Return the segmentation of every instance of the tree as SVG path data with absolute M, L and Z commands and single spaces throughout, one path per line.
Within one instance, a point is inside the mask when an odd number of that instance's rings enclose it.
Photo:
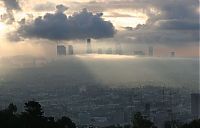
M 194 120 L 188 124 L 187 123 L 181 126 L 180 128 L 200 128 L 200 119 L 196 120 Z
M 173 120 L 171 121 L 166 121 L 165 124 L 165 128 L 181 128 L 179 127 L 183 124 L 177 120 Z
M 140 112 L 137 112 L 134 116 L 134 118 L 132 122 L 133 124 L 133 128 L 157 128 L 153 125 L 155 124 L 153 123 L 149 120 L 145 119 Z
M 25 104 L 24 109 L 25 107 L 25 112 L 22 112 L 21 117 L 21 119 L 24 125 L 24 128 L 45 128 L 45 127 L 47 120 L 43 115 L 43 113 L 44 113 L 40 104 L 38 103 L 40 102 L 33 101 L 29 101 L 26 103 Z
M 39 102 L 33 101 L 28 101 L 27 104 L 26 102 L 24 107 L 27 114 L 37 117 L 42 117 L 44 112 L 43 111 L 41 105 L 40 106 Z
M 124 126 L 124 127 L 118 124 L 119 125 L 111 125 L 103 128 L 131 128 L 129 127 L 125 127 L 128 125 Z
M 1 111 L 0 112 L 0 128 L 12 128 L 16 127 L 14 128 L 19 128 L 19 120 L 18 115 L 17 117 L 15 113 L 17 112 L 17 106 L 12 103 L 7 107 L 7 108 Z
M 74 124 L 71 119 L 67 117 L 63 116 L 65 117 L 63 117 L 57 121 L 57 123 L 59 127 L 60 128 L 76 128 L 75 122 Z
M 9 112 L 13 114 L 17 112 L 17 106 L 12 103 L 10 105 L 9 103 L 8 110 Z
M 38 103 L 40 102 L 33 101 L 29 101 L 24 105 L 25 111 L 21 113 L 17 113 L 17 106 L 12 103 L 5 109 L 0 111 L 0 128 L 76 128 L 75 122 L 74 124 L 71 119 L 67 117 L 62 117 L 62 118 L 55 121 L 54 117 L 46 117 L 42 114 L 44 113 L 40 104 Z

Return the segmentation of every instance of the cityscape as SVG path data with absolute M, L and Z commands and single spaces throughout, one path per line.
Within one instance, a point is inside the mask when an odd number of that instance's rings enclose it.
M 97 50 L 93 50 L 92 48 L 92 44 L 91 39 L 87 39 L 86 42 L 86 49 L 85 53 L 82 54 L 93 54 L 91 53 L 96 54 L 94 53 L 99 54 L 108 54 L 119 55 L 123 55 L 123 52 L 121 43 L 117 43 L 115 44 L 115 48 L 109 48 L 105 49 L 99 48 Z M 74 53 L 74 50 L 73 45 L 66 45 L 65 47 L 65 44 L 61 45 L 59 41 L 57 47 L 57 56 L 60 56 L 73 55 L 77 53 Z M 132 54 L 127 54 L 129 55 L 140 56 L 144 56 L 153 57 L 154 55 L 154 47 L 150 46 L 148 48 L 148 53 L 145 53 L 145 51 L 139 50 L 132 51 Z M 175 57 L 176 54 L 175 51 L 170 51 L 168 56 L 171 57 Z M 126 53 L 125 55 L 127 55 Z
M 39 100 L 48 116 L 53 116 L 58 117 L 62 115 L 66 115 L 70 117 L 78 125 L 90 125 L 103 127 L 115 124 L 123 125 L 130 124 L 134 113 L 138 112 L 142 112 L 147 118 L 151 120 L 159 127 L 163 127 L 167 121 L 176 120 L 182 122 L 188 122 L 194 119 L 199 118 L 199 102 L 198 100 L 199 94 L 190 94 L 190 90 L 179 88 L 176 89 L 156 87 L 150 85 L 145 87 L 140 87 L 128 89 L 126 88 L 107 88 L 101 87 L 97 86 L 81 87 L 67 87 L 71 89 L 60 88 L 55 91 L 53 87 L 47 90 L 46 88 L 35 89 L 34 87 L 30 88 L 31 91 L 23 90 L 16 88 L 17 91 L 10 90 L 10 91 L 5 90 L 2 88 L 0 89 L 6 91 L 8 97 L 4 97 L 4 93 L 1 93 L 1 102 L 6 104 L 14 97 L 18 97 L 15 102 L 19 105 L 22 102 L 20 97 L 34 97 Z M 32 94 L 27 96 L 25 92 Z M 19 95 L 14 93 L 18 93 L 23 92 Z
M 200 54 L 199 35 L 199 18 L 200 10 L 199 5 L 199 0 L 88 0 L 0 0 L 0 128 L 200 128 L 200 79 L 199 58 Z
M 19 65 L 19 61 L 14 63 L 15 58 L 5 64 L 6 66 L 1 65 L 1 69 L 7 70 L 8 67 L 12 66 L 11 70 L 5 74 L 1 74 L 0 100 L 1 104 L 0 108 L 5 108 L 11 101 L 17 104 L 19 110 L 23 112 L 23 102 L 32 99 L 39 101 L 42 105 L 46 116 L 53 116 L 56 118 L 66 115 L 72 119 L 77 125 L 84 126 L 90 126 L 103 127 L 118 124 L 123 126 L 130 124 L 135 113 L 140 112 L 148 119 L 155 123 L 157 127 L 164 128 L 166 122 L 175 120 L 181 122 L 189 122 L 194 119 L 198 119 L 200 114 L 199 109 L 199 103 L 200 96 L 198 92 L 198 74 L 192 76 L 194 80 L 189 82 L 187 80 L 190 74 L 194 70 L 189 70 L 187 75 L 178 77 L 173 81 L 163 81 L 160 79 L 151 78 L 151 80 L 144 80 L 148 75 L 143 78 L 136 80 L 115 81 L 97 80 L 87 73 L 85 66 L 77 63 L 86 63 L 91 64 L 87 66 L 95 68 L 96 66 L 102 70 L 106 70 L 98 64 L 110 62 L 101 58 L 86 60 L 92 56 L 98 56 L 95 54 L 85 54 L 86 58 L 80 58 L 75 56 L 71 56 L 73 52 L 66 53 L 66 49 L 61 49 L 61 50 L 56 58 L 42 60 L 37 58 L 33 59 L 27 57 L 21 60 L 22 65 Z M 124 60 L 120 60 L 121 65 L 124 65 L 128 60 L 136 66 L 138 66 L 133 62 L 142 59 L 140 66 L 145 62 L 149 64 L 149 62 L 156 64 L 167 60 L 166 59 L 152 58 L 144 58 L 140 56 L 136 59 L 130 58 Z M 183 59 L 177 60 L 174 57 L 168 60 L 168 68 L 172 65 L 184 61 L 191 64 L 188 65 L 198 64 L 195 59 L 193 60 L 187 59 Z M 118 62 L 118 58 L 115 58 L 110 66 Z M 180 73 L 176 74 L 169 72 L 175 76 L 183 73 L 176 69 Z M 113 68 L 114 71 L 118 73 L 120 69 Z M 179 65 L 181 70 L 186 67 L 182 65 Z M 112 76 L 113 72 L 106 74 Z M 124 79 L 121 75 L 117 77 Z M 103 76 L 107 71 L 103 71 Z M 136 71 L 134 67 L 132 71 Z M 193 66 L 197 67 L 198 65 Z

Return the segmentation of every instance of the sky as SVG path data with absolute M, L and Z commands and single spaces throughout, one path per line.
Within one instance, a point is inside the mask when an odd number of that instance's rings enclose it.
M 170 51 L 176 51 L 177 56 L 190 57 L 194 57 L 199 56 L 199 15 L 200 11 L 199 4 L 199 0 L 120 0 L 41 0 L 0 0 L 0 47 L 0 56 L 7 55 L 27 54 L 27 53 L 36 55 L 40 54 L 43 55 L 51 53 L 51 47 L 47 45 L 52 45 L 59 41 L 72 44 L 85 43 L 83 40 L 88 38 L 92 38 L 98 47 L 104 45 L 104 47 L 109 47 L 117 43 L 121 43 L 124 49 L 132 51 L 135 50 L 146 50 L 150 45 L 154 47 L 158 56 L 166 55 Z

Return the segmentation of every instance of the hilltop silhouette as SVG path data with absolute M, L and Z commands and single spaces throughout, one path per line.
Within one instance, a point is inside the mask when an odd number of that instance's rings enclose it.
M 24 104 L 24 111 L 20 113 L 17 112 L 17 106 L 12 103 L 10 103 L 6 109 L 0 111 L 0 128 L 75 128 L 77 127 L 75 123 L 68 117 L 64 116 L 59 119 L 55 119 L 54 117 L 48 117 L 44 116 L 44 112 L 39 102 L 33 101 L 29 101 Z M 122 126 L 118 125 L 113 125 L 105 127 L 103 128 L 157 128 L 154 124 L 154 123 L 147 119 L 139 112 L 137 112 L 134 116 L 131 125 L 126 125 Z M 165 128 L 175 128 L 173 127 L 180 128 L 199 128 L 200 126 L 200 119 L 196 120 L 194 120 L 190 123 L 182 124 L 180 122 L 174 121 L 170 122 L 166 122 Z M 88 126 L 92 128 L 96 126 Z M 83 128 L 85 127 L 83 126 L 79 126 Z

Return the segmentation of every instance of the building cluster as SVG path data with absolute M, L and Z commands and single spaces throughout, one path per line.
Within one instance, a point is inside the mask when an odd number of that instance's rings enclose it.
M 66 49 L 66 46 L 62 45 L 57 45 L 57 56 L 61 56 L 72 55 L 74 54 L 74 50 L 72 45 L 68 45 Z
M 178 89 L 158 87 L 154 86 L 149 86 L 130 88 L 114 88 L 102 87 L 98 85 L 93 85 L 89 86 L 84 86 L 58 87 L 53 87 L 47 88 L 41 85 L 40 88 L 30 87 L 29 92 L 20 90 L 15 88 L 15 93 L 8 89 L 8 93 L 2 86 L 0 90 L 4 90 L 0 95 L 0 100 L 2 104 L 7 101 L 12 97 L 16 97 L 15 95 L 20 95 L 20 97 L 33 97 L 38 100 L 42 105 L 47 113 L 51 116 L 59 117 L 63 115 L 69 116 L 71 118 L 79 125 L 83 125 L 90 126 L 88 125 L 101 126 L 106 126 L 110 125 L 117 124 L 123 125 L 131 123 L 134 113 L 138 112 L 142 112 L 144 116 L 154 122 L 159 128 L 163 128 L 166 121 L 177 120 L 181 122 L 185 122 L 190 121 L 194 119 L 200 118 L 199 116 L 200 94 L 191 94 L 190 90 L 184 89 L 178 88 Z M 19 101 L 16 100 L 15 102 L 23 102 L 21 98 L 19 98 Z M 21 92 L 17 94 L 16 90 Z M 6 93 L 6 97 L 4 97 L 4 93 Z
M 200 93 L 192 93 L 191 96 L 191 112 L 194 119 L 200 119 Z
M 115 44 L 115 48 L 108 48 L 106 49 L 98 48 L 97 51 L 93 50 L 92 47 L 92 43 L 91 39 L 87 39 L 86 42 L 86 48 L 85 53 L 88 54 L 94 54 L 92 53 L 99 54 L 107 54 L 122 55 L 124 54 L 122 48 L 121 43 L 117 43 Z M 72 55 L 74 54 L 74 49 L 72 45 L 67 45 L 67 46 L 59 44 L 57 46 L 57 56 L 61 56 Z M 146 56 L 153 57 L 154 55 L 154 47 L 150 46 L 148 47 L 148 51 L 146 54 L 145 51 L 139 50 L 134 50 L 132 54 L 132 55 L 139 56 Z M 175 57 L 176 55 L 177 54 L 173 51 L 172 51 L 168 53 L 170 57 Z
M 91 39 L 87 39 L 86 42 L 86 49 L 85 53 L 88 54 L 96 53 L 99 54 L 115 54 L 122 55 L 122 49 L 121 44 L 116 44 L 116 49 L 114 53 L 114 50 L 112 48 L 108 48 L 104 50 L 101 48 L 97 48 L 99 49 L 95 52 L 92 48 Z M 64 45 L 58 44 L 57 47 L 57 56 L 61 56 L 72 55 L 74 54 L 74 49 L 72 45 L 68 45 L 66 46 Z

